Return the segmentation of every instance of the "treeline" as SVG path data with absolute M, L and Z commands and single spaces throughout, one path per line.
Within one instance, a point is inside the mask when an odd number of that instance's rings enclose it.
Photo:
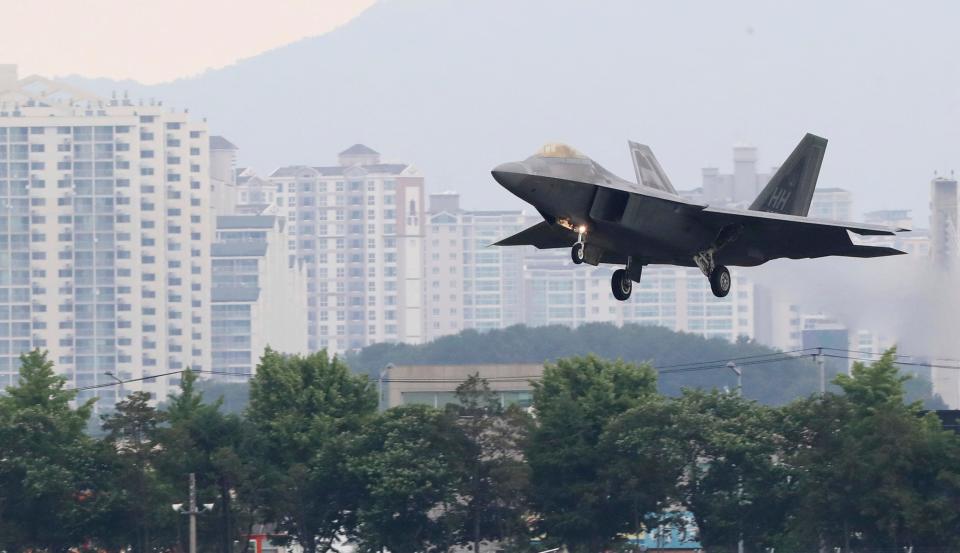
M 610 323 L 591 323 L 572 328 L 558 325 L 535 327 L 521 325 L 481 332 L 470 330 L 436 339 L 426 344 L 380 343 L 347 354 L 345 359 L 351 368 L 375 377 L 388 362 L 397 365 L 515 363 L 542 363 L 592 352 L 601 353 L 605 358 L 620 359 L 638 364 L 649 363 L 656 368 L 720 361 L 748 358 L 754 359 L 743 371 L 743 392 L 746 397 L 771 405 L 782 405 L 801 397 L 805 397 L 819 390 L 818 368 L 809 355 L 790 358 L 779 351 L 744 338 L 732 343 L 727 340 L 674 331 L 660 326 L 628 324 L 619 327 Z M 706 371 L 668 372 L 659 376 L 658 387 L 663 394 L 678 396 L 684 388 L 736 388 L 736 378 L 731 371 L 721 368 Z M 927 409 L 945 409 L 942 399 L 932 393 L 928 368 L 916 367 L 912 373 L 918 377 L 906 383 L 909 400 L 923 400 Z M 828 383 L 838 374 L 848 372 L 845 359 L 828 359 L 826 365 Z M 844 352 L 833 352 L 841 357 Z M 764 362 L 755 361 L 763 356 Z
M 441 552 L 457 545 L 485 551 L 493 540 L 506 551 L 535 551 L 561 545 L 576 553 L 594 553 L 625 544 L 626 536 L 670 523 L 684 511 L 695 516 L 699 540 L 708 552 L 734 552 L 742 539 L 745 551 L 885 550 L 940 551 L 960 548 L 960 439 L 904 397 L 906 377 L 898 373 L 892 351 L 871 366 L 856 364 L 851 375 L 835 377 L 836 393 L 804 398 L 775 408 L 723 391 L 686 390 L 673 397 L 658 392 L 656 373 L 649 365 L 604 360 L 593 356 L 561 359 L 547 366 L 535 389 L 532 413 L 503 405 L 482 378 L 472 376 L 457 389 L 458 404 L 442 409 L 403 405 L 378 414 L 376 393 L 368 377 L 352 373 L 343 361 L 322 353 L 289 357 L 267 350 L 250 385 L 250 403 L 241 414 L 225 414 L 218 402 L 204 402 L 193 373 L 185 372 L 180 389 L 157 410 L 143 393 L 133 393 L 102 420 L 103 438 L 95 439 L 83 432 L 93 404 L 70 406 L 74 397 L 42 352 L 23 355 L 20 382 L 0 398 L 0 551 L 183 551 L 186 525 L 170 504 L 186 502 L 186 474 L 196 473 L 199 503 L 214 503 L 214 510 L 199 517 L 201 551 L 228 553 L 246 550 L 246 535 L 265 522 L 313 552 L 325 553 L 347 539 L 364 552 Z

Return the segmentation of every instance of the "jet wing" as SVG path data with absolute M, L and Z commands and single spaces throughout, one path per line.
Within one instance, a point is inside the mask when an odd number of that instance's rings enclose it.
M 491 245 L 500 246 L 510 246 L 529 245 L 541 249 L 569 247 L 577 241 L 577 233 L 558 225 L 551 225 L 544 221 Z
M 739 209 L 706 207 L 700 214 L 704 221 L 717 229 L 736 224 L 741 229 L 738 237 L 723 247 L 718 255 L 726 263 L 732 265 L 754 265 L 775 258 L 812 258 L 828 256 L 873 257 L 902 254 L 906 253 L 890 247 L 855 244 L 851 238 L 850 233 L 863 236 L 890 236 L 901 230 L 883 226 L 816 219 L 799 216 Z

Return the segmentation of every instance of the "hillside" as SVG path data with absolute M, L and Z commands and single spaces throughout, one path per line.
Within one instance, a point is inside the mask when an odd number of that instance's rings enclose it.
M 481 333 L 469 330 L 422 345 L 392 344 L 377 344 L 346 356 L 345 360 L 354 370 L 375 376 L 387 364 L 543 363 L 566 357 L 592 353 L 602 357 L 640 363 L 647 362 L 664 371 L 659 378 L 660 390 L 667 394 L 677 394 L 684 387 L 710 389 L 737 386 L 734 374 L 723 366 L 727 360 L 738 360 L 743 366 L 744 396 L 771 404 L 782 404 L 796 398 L 814 393 L 818 388 L 818 370 L 810 358 L 764 362 L 762 358 L 777 351 L 752 342 L 742 341 L 734 344 L 718 339 L 706 339 L 698 335 L 674 332 L 663 327 L 628 325 L 619 328 L 611 324 L 587 324 L 574 329 L 561 326 L 535 327 L 518 326 Z M 930 386 L 927 380 L 917 380 L 908 385 L 914 398 L 930 398 Z M 709 365 L 714 369 L 676 372 L 677 366 L 715 361 Z M 835 376 L 828 369 L 828 378 Z

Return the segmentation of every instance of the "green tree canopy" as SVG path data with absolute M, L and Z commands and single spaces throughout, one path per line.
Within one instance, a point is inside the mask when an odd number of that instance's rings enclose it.
M 99 499 L 100 490 L 94 488 L 96 469 L 94 461 L 94 442 L 84 432 L 93 407 L 93 399 L 76 407 L 70 406 L 77 393 L 65 388 L 66 378 L 55 374 L 45 351 L 34 350 L 20 356 L 21 367 L 18 384 L 7 388 L 6 393 L 0 396 L 0 549 L 11 551 L 42 548 L 52 553 L 59 553 L 84 539 L 87 520 Z
M 363 549 L 370 552 L 385 549 L 393 553 L 408 553 L 444 551 L 452 544 L 454 533 L 451 505 L 458 500 L 455 492 L 462 484 L 463 473 L 461 467 L 466 444 L 451 413 L 420 405 L 397 407 L 387 410 L 370 425 L 355 449 L 356 455 L 351 467 L 362 483 L 364 492 L 359 507 L 357 536 Z
M 352 374 L 344 363 L 336 357 L 331 358 L 323 351 L 305 356 L 285 356 L 269 349 L 263 355 L 251 382 L 250 401 L 247 414 L 253 430 L 258 436 L 255 450 L 260 454 L 258 481 L 265 495 L 265 516 L 279 524 L 280 530 L 289 531 L 308 552 L 325 551 L 342 535 L 351 535 L 355 522 L 360 485 L 349 470 L 351 441 L 376 413 L 377 394 L 366 377 Z
M 531 472 L 531 499 L 534 510 L 539 513 L 541 530 L 576 551 L 596 551 L 615 540 L 617 535 L 629 528 L 629 506 L 621 503 L 614 487 L 620 485 L 604 478 L 605 469 L 610 460 L 599 446 L 607 425 L 614 418 L 651 400 L 656 393 L 656 375 L 649 366 L 639 366 L 619 361 L 605 361 L 592 355 L 560 360 L 545 367 L 542 380 L 534 384 L 534 410 L 537 424 L 532 431 L 526 453 Z
M 489 382 L 474 373 L 456 388 L 457 403 L 448 405 L 447 410 L 456 417 L 457 429 L 462 433 L 463 443 L 460 464 L 462 475 L 457 492 L 458 500 L 449 507 L 447 515 L 456 524 L 456 541 L 462 545 L 471 544 L 474 552 L 481 551 L 481 541 L 513 542 L 525 538 L 529 529 L 525 519 L 529 489 L 529 471 L 522 454 L 532 423 L 531 416 L 515 405 L 504 408 L 498 394 L 492 391 Z

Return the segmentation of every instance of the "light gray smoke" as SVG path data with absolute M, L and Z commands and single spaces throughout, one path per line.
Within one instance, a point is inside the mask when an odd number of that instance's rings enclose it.
M 911 255 L 902 255 L 888 258 L 866 259 L 829 258 L 814 260 L 780 260 L 756 269 L 748 269 L 750 276 L 762 285 L 800 305 L 805 313 L 821 312 L 835 317 L 853 330 L 868 330 L 897 345 L 901 353 L 936 358 L 960 358 L 960 336 L 956 330 L 960 311 L 960 293 L 956 276 L 935 271 L 928 258 Z

